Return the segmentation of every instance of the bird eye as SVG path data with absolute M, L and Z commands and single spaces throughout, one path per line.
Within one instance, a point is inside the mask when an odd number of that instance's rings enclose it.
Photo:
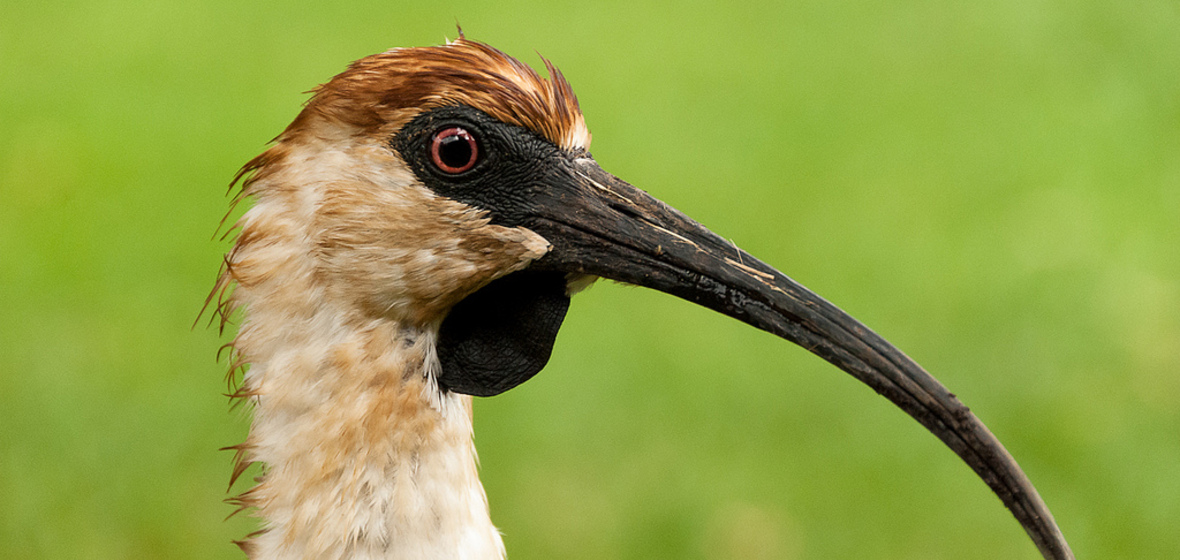
M 430 149 L 432 161 L 437 168 L 448 174 L 457 174 L 471 169 L 476 163 L 479 157 L 479 145 L 473 135 L 463 128 L 457 127 L 449 127 L 436 132 L 433 136 Z

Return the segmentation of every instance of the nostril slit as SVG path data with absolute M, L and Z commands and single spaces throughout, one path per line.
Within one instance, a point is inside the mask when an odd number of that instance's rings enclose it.
M 609 206 L 616 211 L 627 216 L 657 225 L 661 225 L 660 222 L 652 217 L 633 206 L 619 202 L 609 202 Z

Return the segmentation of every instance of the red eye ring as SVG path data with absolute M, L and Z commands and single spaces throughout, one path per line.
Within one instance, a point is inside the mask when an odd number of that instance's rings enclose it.
M 456 174 L 464 172 L 474 167 L 479 158 L 479 146 L 474 136 L 463 128 L 451 126 L 437 132 L 432 136 L 430 151 L 432 162 L 439 170 L 449 174 Z

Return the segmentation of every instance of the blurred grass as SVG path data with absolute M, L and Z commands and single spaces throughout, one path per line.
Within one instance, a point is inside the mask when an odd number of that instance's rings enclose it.
M 536 65 L 535 49 L 556 62 L 575 86 L 595 137 L 594 154 L 605 167 L 686 212 L 834 301 L 899 345 L 958 393 L 1004 441 L 1042 491 L 1080 558 L 1173 558 L 1180 552 L 1180 162 L 1180 7 L 1172 1 L 826 2 L 501 3 L 244 5 L 236 2 L 17 2 L 0 22 L 0 558 L 231 558 L 251 524 L 222 503 L 231 457 L 217 448 L 241 441 L 247 422 L 226 406 L 213 329 L 189 330 L 227 245 L 210 239 L 228 201 L 222 194 L 234 172 L 295 116 L 304 92 L 361 56 L 393 46 L 438 44 L 459 19 L 467 33 Z M 1036 558 L 1035 549 L 984 485 L 934 438 L 869 390 L 798 348 L 712 313 L 650 291 L 602 284 L 577 297 L 546 373 L 511 393 L 477 403 L 477 434 L 492 510 L 513 558 Z

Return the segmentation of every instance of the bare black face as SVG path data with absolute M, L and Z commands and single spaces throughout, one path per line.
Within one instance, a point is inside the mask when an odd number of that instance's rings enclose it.
M 554 183 L 569 178 L 574 158 L 588 155 L 565 152 L 546 139 L 522 127 L 506 124 L 470 107 L 457 106 L 438 108 L 421 114 L 405 125 L 391 143 L 423 183 L 438 194 L 487 211 L 493 223 L 509 227 L 525 226 L 537 213 L 538 207 Z
M 412 168 L 418 178 L 438 194 L 487 211 L 493 223 L 509 227 L 525 225 L 536 212 L 535 205 L 555 179 L 554 174 L 573 157 L 545 139 L 521 127 L 502 123 L 470 107 L 446 107 L 420 114 L 400 131 L 390 144 Z M 557 333 L 570 304 L 565 273 L 552 270 L 525 270 L 497 280 L 457 304 L 442 322 L 436 347 L 441 367 L 439 382 L 443 389 L 478 396 L 492 396 L 508 390 L 536 375 L 548 362 Z
M 487 211 L 494 224 L 532 229 L 553 244 L 551 250 L 527 269 L 495 281 L 458 304 L 442 323 L 438 351 L 443 370 L 439 381 L 449 390 L 481 396 L 497 394 L 527 380 L 545 365 L 568 304 L 565 286 L 566 274 L 594 275 L 660 290 L 720 312 L 803 346 L 873 388 L 931 431 L 973 468 L 1015 515 L 1046 558 L 1073 558 L 1044 503 L 1013 459 L 989 431 L 955 396 L 906 355 L 837 307 L 672 208 L 601 169 L 587 153 L 568 153 L 528 130 L 499 122 L 469 107 L 447 107 L 424 113 L 405 126 L 391 144 L 432 191 Z

